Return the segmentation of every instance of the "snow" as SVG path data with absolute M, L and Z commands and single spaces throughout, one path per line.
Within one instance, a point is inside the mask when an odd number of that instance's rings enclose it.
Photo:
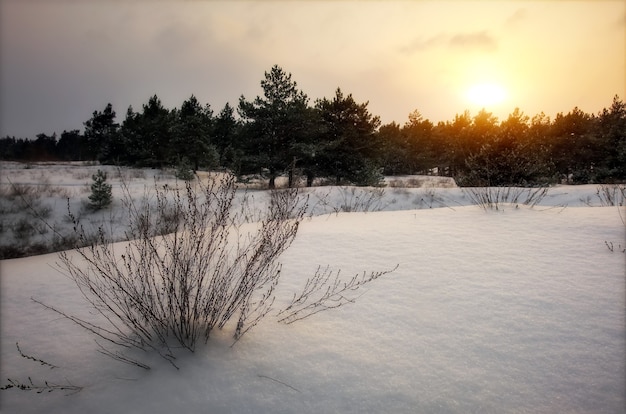
M 384 194 L 369 205 L 369 211 L 344 212 L 338 207 L 368 190 L 329 186 L 308 190 L 311 213 L 302 223 L 294 244 L 282 255 L 283 275 L 278 287 L 276 308 L 281 309 L 319 266 L 330 266 L 346 277 L 364 271 L 398 269 L 366 285 L 355 302 L 289 325 L 279 324 L 271 314 L 233 346 L 229 332 L 220 332 L 194 353 L 180 351 L 177 370 L 158 357 L 147 356 L 153 368 L 148 371 L 117 362 L 99 353 L 93 338 L 80 328 L 30 301 L 32 297 L 76 314 L 90 313 L 70 279 L 55 270 L 56 254 L 0 261 L 1 360 L 0 385 L 7 385 L 7 379 L 83 386 L 82 391 L 70 395 L 60 390 L 40 394 L 13 389 L 0 391 L 0 413 L 159 413 L 182 412 L 233 413 L 623 413 L 626 407 L 625 386 L 625 258 L 625 226 L 618 207 L 595 207 L 596 186 L 557 186 L 534 208 L 509 203 L 497 211 L 472 206 L 461 189 L 442 183 L 443 187 L 384 188 Z M 84 179 L 70 179 L 61 166 L 40 166 L 23 172 L 30 174 L 40 168 L 53 184 L 84 185 L 97 167 L 74 166 L 87 172 Z M 133 180 L 133 189 L 139 196 L 152 178 L 147 172 L 144 179 Z M 19 356 L 16 341 L 24 353 L 58 366 L 53 369 Z M 266 198 L 263 190 L 253 193 L 260 207 Z M 37 175 L 21 177 L 24 182 L 37 179 Z M 604 242 L 612 242 L 616 248 L 611 252 Z

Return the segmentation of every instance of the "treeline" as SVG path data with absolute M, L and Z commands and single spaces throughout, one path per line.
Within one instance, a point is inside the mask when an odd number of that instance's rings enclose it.
M 433 174 L 454 176 L 459 184 L 476 186 L 533 185 L 566 181 L 570 183 L 595 183 L 622 182 L 626 180 L 626 104 L 615 95 L 611 106 L 594 115 L 575 108 L 567 114 L 558 113 L 553 121 L 542 113 L 531 118 L 517 109 L 501 122 L 489 112 L 481 111 L 473 117 L 467 111 L 450 121 L 434 124 L 414 111 L 403 126 L 393 122 L 382 126 L 379 117 L 368 112 L 368 102 L 358 104 L 350 94 L 346 95 L 338 88 L 331 99 L 318 99 L 313 103 L 282 68 L 274 65 L 261 82 L 263 95 L 250 100 L 241 95 L 236 109 L 228 104 L 216 114 L 208 104 L 202 105 L 193 95 L 178 108 L 166 109 L 156 95 L 152 96 L 138 113 L 130 106 L 122 122 L 118 123 L 116 113 L 110 104 L 101 111 L 94 111 L 92 117 L 84 123 L 84 133 L 78 130 L 64 131 L 60 136 L 40 134 L 33 140 L 8 137 L 0 139 L 0 158 L 6 160 L 31 161 L 58 160 L 98 161 L 104 164 L 158 168 L 187 165 L 192 169 L 227 169 L 238 175 L 263 174 L 273 188 L 276 176 L 287 174 L 291 186 L 297 176 L 305 176 L 309 186 L 317 176 L 327 178 L 338 184 L 377 185 L 384 175 Z

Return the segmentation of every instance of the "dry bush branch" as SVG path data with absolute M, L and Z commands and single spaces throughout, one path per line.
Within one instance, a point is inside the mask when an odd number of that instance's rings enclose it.
M 334 190 L 332 189 L 324 195 L 315 194 L 318 201 L 315 207 L 319 204 L 324 212 L 339 214 L 341 212 L 370 212 L 383 210 L 386 206 L 382 203 L 385 192 L 385 188 L 373 187 L 367 187 L 363 188 L 357 187 L 335 187 L 339 193 L 341 200 L 339 204 L 332 202 L 331 192 Z
M 289 305 L 278 313 L 279 322 L 289 324 L 309 317 L 320 312 L 340 307 L 348 303 L 352 303 L 361 295 L 355 295 L 356 291 L 366 284 L 382 276 L 395 271 L 398 267 L 398 265 L 391 270 L 356 274 L 348 281 L 343 281 L 340 277 L 341 270 L 334 272 L 328 266 L 323 269 L 320 265 L 312 278 L 307 279 L 304 287 L 299 294 L 294 295 Z
M 596 191 L 596 195 L 600 201 L 600 206 L 623 206 L 626 198 L 626 185 L 612 185 L 602 184 L 597 187 Z
M 58 384 L 46 381 L 42 384 L 38 384 L 33 381 L 31 377 L 28 377 L 28 382 L 23 382 L 9 378 L 7 379 L 8 383 L 0 388 L 0 390 L 6 390 L 14 388 L 25 391 L 34 391 L 38 394 L 45 392 L 52 392 L 56 390 L 69 391 L 66 396 L 80 392 L 84 387 L 74 385 L 68 382 L 67 384 Z
M 7 378 L 8 383 L 0 387 L 0 390 L 16 389 L 26 391 L 35 391 L 39 394 L 45 392 L 51 392 L 57 390 L 72 391 L 65 395 L 70 395 L 80 391 L 84 388 L 82 387 L 73 385 L 68 380 L 67 384 L 58 384 L 47 381 L 44 381 L 43 384 L 36 384 L 29 375 L 27 383 L 15 379 Z M 40 365 L 45 366 L 51 369 L 59 368 L 59 367 L 41 359 L 24 353 L 19 346 L 19 342 L 16 342 L 16 347 L 22 358 L 39 363 Z
M 548 187 L 543 186 L 530 188 L 520 187 L 467 187 L 463 188 L 463 192 L 468 196 L 472 203 L 479 206 L 485 210 L 501 210 L 505 204 L 521 204 L 533 207 L 537 205 L 548 194 Z

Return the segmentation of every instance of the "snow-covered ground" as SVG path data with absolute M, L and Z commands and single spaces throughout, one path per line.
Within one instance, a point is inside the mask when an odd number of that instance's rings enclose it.
M 0 385 L 8 385 L 8 377 L 21 383 L 76 385 L 84 389 L 67 397 L 62 390 L 41 393 L 12 389 L 0 391 L 1 413 L 197 413 L 623 413 L 626 407 L 625 386 L 626 333 L 625 322 L 625 213 L 614 206 L 601 207 L 596 186 L 556 186 L 533 208 L 519 203 L 501 205 L 499 210 L 485 210 L 472 204 L 466 192 L 450 183 L 420 177 L 419 188 L 404 188 L 398 182 L 382 189 L 323 187 L 308 190 L 310 209 L 292 246 L 282 255 L 283 270 L 275 307 L 280 310 L 320 265 L 329 265 L 347 276 L 366 270 L 398 269 L 366 285 L 355 302 L 290 325 L 279 324 L 271 314 L 233 346 L 229 332 L 215 335 L 193 354 L 180 352 L 177 370 L 161 359 L 154 357 L 149 371 L 119 363 L 99 353 L 91 335 L 31 301 L 32 297 L 78 315 L 89 312 L 72 281 L 54 269 L 56 254 L 0 261 L 1 336 Z M 78 208 L 89 192 L 84 190 L 97 166 L 36 166 L 27 170 L 3 168 L 2 184 L 11 173 L 11 182 L 34 183 L 45 177 L 44 184 L 66 188 Z M 140 196 L 153 179 L 150 172 L 124 171 L 133 176 L 131 188 Z M 64 215 L 64 203 L 42 196 L 41 205 L 52 204 L 51 218 Z M 17 341 L 23 353 L 55 365 L 54 369 L 19 355 Z M 266 200 L 264 191 L 251 192 L 260 208 Z M 406 177 L 407 184 L 417 184 L 416 177 Z

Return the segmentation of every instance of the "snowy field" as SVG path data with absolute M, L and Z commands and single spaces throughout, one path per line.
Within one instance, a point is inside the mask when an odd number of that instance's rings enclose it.
M 272 313 L 233 346 L 230 333 L 216 334 L 193 354 L 180 351 L 177 370 L 160 358 L 152 358 L 150 371 L 119 363 L 99 353 L 93 338 L 77 326 L 31 301 L 32 297 L 75 314 L 90 313 L 72 281 L 54 269 L 56 254 L 0 261 L 0 385 L 8 385 L 8 377 L 21 383 L 73 385 L 84 387 L 76 394 L 61 390 L 40 393 L 12 389 L 0 391 L 0 413 L 522 413 L 624 413 L 626 408 L 625 237 L 624 210 L 603 204 L 595 186 L 554 186 L 534 208 L 516 201 L 493 210 L 473 205 L 468 194 L 448 180 L 422 177 L 391 178 L 383 189 L 324 187 L 308 189 L 310 209 L 292 246 L 282 255 L 283 275 L 276 291 L 276 309 L 282 308 L 318 267 L 328 265 L 348 276 L 359 272 L 399 268 L 365 286 L 355 302 L 290 325 L 279 324 Z M 38 206 L 50 206 L 50 219 L 63 223 L 66 206 L 59 194 L 71 197 L 77 210 L 88 194 L 89 179 L 98 166 L 36 165 L 31 168 L 4 163 L 1 181 L 57 188 L 40 197 Z M 161 183 L 174 177 L 147 170 L 124 170 L 132 192 L 140 197 L 157 176 Z M 266 200 L 265 191 L 249 191 L 261 208 Z M 53 368 L 20 356 L 16 341 L 23 353 L 57 366 Z M 15 220 L 21 213 L 5 208 L 3 220 Z M 120 189 L 113 169 L 109 171 L 115 194 Z M 116 203 L 107 218 L 116 219 Z M 106 220 L 85 215 L 84 220 Z M 6 229 L 2 238 L 12 237 Z

